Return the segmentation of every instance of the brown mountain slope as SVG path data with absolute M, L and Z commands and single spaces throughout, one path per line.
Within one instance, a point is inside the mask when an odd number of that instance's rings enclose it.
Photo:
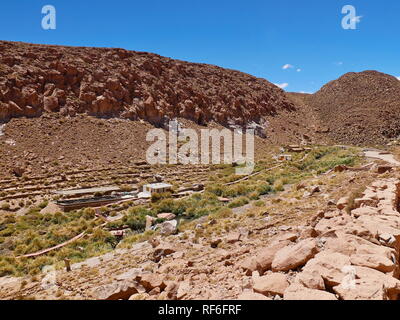
M 157 125 L 163 124 L 166 119 L 180 117 L 193 120 L 198 123 L 207 123 L 213 120 L 224 125 L 232 123 L 241 125 L 251 122 L 263 123 L 265 117 L 273 115 L 282 110 L 293 110 L 294 106 L 285 96 L 283 91 L 264 79 L 259 79 L 247 74 L 210 65 L 190 63 L 171 59 L 148 53 L 137 52 L 120 49 L 70 47 L 38 45 L 0 41 L 0 121 L 19 116 L 37 116 L 45 112 L 59 112 L 64 115 L 73 115 L 80 113 L 102 116 L 116 116 L 133 120 L 143 119 Z
M 167 120 L 173 118 L 185 120 L 184 127 L 198 128 L 252 124 L 258 123 L 258 132 L 264 139 L 256 138 L 256 153 L 263 153 L 272 144 L 295 143 L 300 142 L 308 132 L 309 124 L 306 108 L 296 108 L 295 103 L 285 95 L 284 91 L 267 81 L 240 72 L 209 65 L 184 62 L 163 57 L 153 54 L 115 49 L 50 46 L 0 41 L 0 175 L 9 175 L 16 163 L 33 172 L 47 172 L 56 162 L 58 167 L 74 167 L 110 166 L 143 160 L 149 144 L 146 140 L 146 133 L 154 126 L 165 126 Z
M 368 145 L 385 143 L 388 139 L 397 138 L 400 134 L 400 81 L 395 77 L 375 71 L 365 71 L 358 73 L 348 73 L 336 80 L 330 82 L 324 86 L 316 93 L 307 98 L 307 102 L 315 111 L 318 115 L 322 124 L 329 128 L 329 136 L 335 141 L 342 143 Z

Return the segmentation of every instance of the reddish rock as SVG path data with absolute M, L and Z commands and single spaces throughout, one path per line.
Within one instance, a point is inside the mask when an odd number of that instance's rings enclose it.
M 208 65 L 200 65 L 171 59 L 148 53 L 140 53 L 132 51 L 112 49 L 96 48 L 81 48 L 0 42 L 2 57 L 0 63 L 4 76 L 0 80 L 5 97 L 0 97 L 0 121 L 17 116 L 39 115 L 41 110 L 52 112 L 60 110 L 60 106 L 66 105 L 74 110 L 61 109 L 63 114 L 89 113 L 99 115 L 112 115 L 136 119 L 141 118 L 148 121 L 163 124 L 168 119 L 179 117 L 190 119 L 202 124 L 215 121 L 225 125 L 231 122 L 237 124 L 261 123 L 269 117 L 281 111 L 295 111 L 294 103 L 278 88 L 264 79 L 258 79 L 247 74 Z M 288 116 L 293 119 L 296 115 L 285 115 L 285 121 Z M 2 105 L 7 103 L 7 111 Z
M 185 297 L 189 294 L 192 288 L 189 282 L 185 281 L 180 283 L 177 292 L 177 299 L 180 300 Z
M 337 208 L 341 210 L 343 210 L 347 205 L 349 201 L 349 198 L 348 197 L 344 197 L 340 199 L 339 199 L 336 204 Z
M 176 216 L 172 213 L 161 213 L 156 216 L 160 219 L 170 220 L 175 219 Z
M 392 260 L 382 255 L 374 254 L 355 254 L 350 257 L 350 259 L 352 264 L 357 266 L 368 267 L 385 273 L 390 272 L 392 272 L 395 268 L 396 267 Z
M 238 296 L 237 300 L 241 300 L 243 301 L 248 300 L 252 301 L 257 300 L 271 300 L 271 298 L 269 298 L 264 295 L 254 292 L 249 291 L 245 291 Z
M 309 259 L 313 258 L 317 251 L 316 243 L 315 239 L 305 239 L 294 245 L 288 246 L 280 250 L 276 253 L 274 258 L 272 262 L 272 271 L 286 271 L 294 269 L 305 264 Z
M 47 96 L 49 97 L 44 97 L 44 110 L 46 110 L 48 112 L 55 112 L 59 111 L 59 105 L 58 98 L 54 96 Z
M 283 241 L 268 246 L 260 251 L 255 255 L 249 257 L 240 263 L 240 267 L 245 270 L 247 275 L 251 275 L 253 271 L 257 271 L 261 274 L 270 269 L 271 265 L 276 253 L 281 249 L 288 245 L 291 241 Z
M 286 289 L 289 285 L 286 275 L 281 273 L 273 273 L 258 278 L 254 280 L 253 290 L 258 293 L 265 295 L 283 295 Z
M 381 174 L 392 171 L 393 169 L 393 167 L 388 165 L 380 165 L 379 167 L 378 165 L 377 172 L 379 174 Z
M 285 241 L 296 241 L 298 237 L 298 233 L 294 232 L 283 232 L 285 233 L 281 233 L 271 238 L 270 241 L 271 243 L 275 243 Z
M 355 266 L 355 279 L 353 283 L 342 283 L 332 289 L 339 295 L 342 300 L 397 300 L 400 293 L 400 281 L 390 276 L 375 270 L 368 268 Z
M 320 283 L 319 277 L 323 278 L 325 283 L 330 286 L 334 286 L 340 284 L 346 274 L 343 272 L 343 268 L 351 265 L 350 258 L 342 254 L 335 252 L 324 251 L 319 253 L 304 266 L 303 271 L 305 273 L 312 277 L 314 275 L 316 279 L 311 279 L 306 282 L 309 283 Z
M 258 253 L 256 257 L 257 265 L 259 266 L 259 270 L 262 274 L 266 271 L 270 269 L 274 258 L 277 252 L 290 244 L 290 241 L 286 240 L 287 241 L 282 241 L 277 243 L 263 249 Z
M 162 257 L 167 256 L 176 252 L 176 249 L 171 246 L 167 244 L 162 244 L 155 248 L 153 255 L 155 261 L 158 262 Z
M 237 242 L 240 241 L 241 237 L 241 233 L 237 232 L 236 233 L 232 233 L 227 236 L 226 238 L 226 242 L 232 244 Z
M 159 288 L 162 290 L 164 290 L 166 286 L 165 284 L 162 276 L 158 274 L 154 274 L 152 273 L 150 274 L 144 274 L 138 277 L 138 280 L 141 285 L 149 292 L 155 288 Z
M 308 288 L 313 289 L 321 290 L 325 290 L 325 285 L 324 280 L 319 273 L 318 270 L 314 270 L 310 269 L 312 270 L 305 270 L 299 273 L 296 278 L 295 282 L 299 283 Z
M 284 300 L 308 300 L 312 301 L 319 300 L 337 300 L 336 296 L 333 294 L 325 291 L 312 289 L 307 288 L 298 284 L 291 284 L 285 291 L 284 296 Z
M 138 293 L 137 288 L 136 289 L 137 284 L 131 281 L 116 282 L 96 287 L 90 290 L 91 294 L 95 300 L 127 300 L 134 294 Z

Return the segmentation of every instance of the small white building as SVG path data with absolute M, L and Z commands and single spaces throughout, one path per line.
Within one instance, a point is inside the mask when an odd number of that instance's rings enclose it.
M 151 183 L 153 184 L 148 184 L 143 186 L 143 191 L 138 194 L 138 198 L 150 198 L 152 194 L 157 193 L 163 193 L 171 191 L 172 187 L 172 185 L 167 183 Z

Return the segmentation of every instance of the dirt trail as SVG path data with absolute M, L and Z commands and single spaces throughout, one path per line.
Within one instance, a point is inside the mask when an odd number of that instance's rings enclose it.
M 366 149 L 362 152 L 364 152 L 365 157 L 370 158 L 379 159 L 389 163 L 395 166 L 400 166 L 400 162 L 395 159 L 393 154 L 383 151 L 375 149 Z

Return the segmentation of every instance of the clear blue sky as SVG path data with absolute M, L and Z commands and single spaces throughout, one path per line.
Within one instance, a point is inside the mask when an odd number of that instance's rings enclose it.
M 133 50 L 153 52 L 165 56 L 195 62 L 202 62 L 243 71 L 279 84 L 288 83 L 286 90 L 312 92 L 317 90 L 325 83 L 347 72 L 374 69 L 400 77 L 400 1 L 396 0 L 302 0 L 273 1 L 269 0 L 244 0 L 240 1 L 216 0 L 114 0 L 110 1 L 74 0 L 2 0 L 0 6 L 0 39 L 36 43 L 85 46 L 120 47 Z M 351 3 L 357 10 L 357 16 L 362 16 L 356 30 L 345 30 L 341 27 L 342 7 Z M 57 13 L 57 30 L 43 30 L 41 26 L 42 7 L 48 4 L 55 6 Z M 281 69 L 288 63 L 294 68 Z

